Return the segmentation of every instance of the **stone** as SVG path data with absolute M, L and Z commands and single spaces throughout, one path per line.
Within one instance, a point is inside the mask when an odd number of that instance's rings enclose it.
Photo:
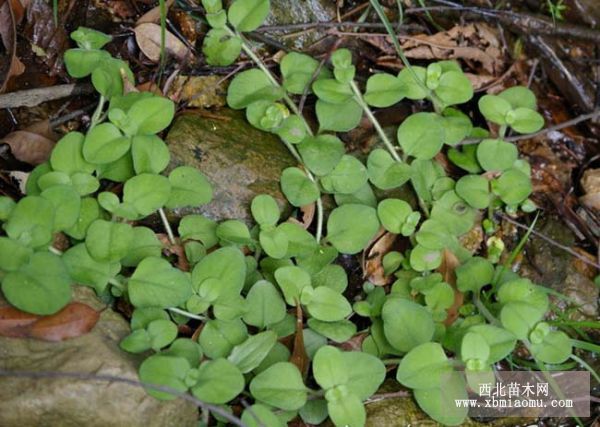
M 298 164 L 277 136 L 256 129 L 247 122 L 243 113 L 224 108 L 203 116 L 203 114 L 183 114 L 176 119 L 166 139 L 171 153 L 171 168 L 184 165 L 195 167 L 207 176 L 213 186 L 214 194 L 213 200 L 207 206 L 181 209 L 170 211 L 171 220 L 192 213 L 201 213 L 214 220 L 239 219 L 251 223 L 250 203 L 255 196 L 266 193 L 274 197 L 279 204 L 283 217 L 290 213 L 290 208 L 284 196 L 281 192 L 279 182 L 282 171 L 286 168 Z
M 0 427 L 36 426 L 89 427 L 161 427 L 165 426 L 184 427 L 197 426 L 198 410 L 192 403 L 179 399 L 171 401 L 160 401 L 148 395 L 143 388 L 117 382 L 78 380 L 70 378 L 46 378 L 42 379 L 7 377 L 0 376 Z M 98 322 L 91 332 L 82 336 L 60 342 L 49 342 L 30 339 L 20 339 L 0 337 L 0 371 L 29 371 L 74 372 L 86 374 L 109 375 L 138 381 L 137 370 L 144 356 L 129 354 L 120 349 L 118 344 L 122 338 L 130 333 L 129 325 L 121 315 L 104 306 L 89 288 L 75 287 L 74 300 L 85 303 L 102 312 Z

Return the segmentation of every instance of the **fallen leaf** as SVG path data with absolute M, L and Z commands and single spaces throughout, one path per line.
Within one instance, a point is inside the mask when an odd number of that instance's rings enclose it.
M 18 160 L 33 165 L 38 165 L 44 162 L 48 159 L 57 139 L 50 128 L 49 121 L 45 120 L 34 124 L 25 129 L 12 132 L 0 140 L 0 143 L 8 144 L 14 157 Z
M 188 107 L 213 108 L 218 108 L 226 105 L 227 86 L 221 76 L 176 76 L 173 80 L 167 92 L 167 96 L 176 102 L 185 101 Z
M 134 29 L 136 41 L 140 49 L 148 59 L 154 62 L 160 62 L 161 42 L 161 27 L 153 23 L 144 23 L 139 25 Z M 165 50 L 167 54 L 179 61 L 184 61 L 190 54 L 189 49 L 175 36 L 166 30 L 165 37 Z
M 171 243 L 168 236 L 163 233 L 156 233 L 157 237 L 161 243 L 163 247 L 163 251 L 167 256 L 171 255 L 175 255 L 177 258 L 177 265 L 180 270 L 185 271 L 189 271 L 190 267 L 189 262 L 185 253 L 185 249 L 177 238 L 175 244 Z
M 72 302 L 57 313 L 49 316 L 39 316 L 26 313 L 12 307 L 4 307 L 0 308 L 0 335 L 9 337 L 20 338 L 34 338 L 47 341 L 59 341 L 84 335 L 92 329 L 98 321 L 100 313 L 84 303 Z
M 338 347 L 345 351 L 362 351 L 362 345 L 364 341 L 369 335 L 368 333 L 364 332 L 363 333 L 359 333 L 355 335 L 348 340 L 342 343 Z
M 0 55 L 0 84 L 0 93 L 4 92 L 11 77 L 17 76 L 23 73 L 25 68 L 16 55 L 16 19 L 14 10 L 17 6 L 11 1 L 0 2 L 0 42 L 5 49 L 0 49 L 4 54 Z M 22 10 L 20 13 L 22 18 Z
M 364 279 L 375 285 L 384 286 L 392 281 L 392 276 L 385 276 L 383 265 L 383 257 L 389 252 L 390 252 L 395 242 L 397 235 L 389 232 L 382 233 L 378 234 L 375 241 L 368 249 L 369 250 L 363 252 L 363 272 Z
M 307 375 L 310 362 L 307 355 L 304 343 L 303 334 L 303 314 L 301 304 L 297 302 L 296 307 L 296 328 L 293 345 L 293 350 L 289 360 L 292 363 L 297 367 L 304 377 Z
M 160 5 L 153 8 L 140 17 L 136 22 L 136 26 L 145 23 L 157 23 L 160 21 L 161 13 L 161 9 Z M 165 7 L 167 11 L 171 7 L 175 0 L 166 0 Z
M 58 27 L 54 21 L 54 16 L 52 6 L 44 0 L 32 0 L 27 10 L 27 15 L 28 27 L 26 33 L 31 43 L 33 52 L 44 61 L 49 68 L 49 74 L 52 75 L 60 74 L 63 70 L 63 57 L 65 50 L 70 46 L 66 32 L 66 27 L 59 22 Z
M 452 325 L 459 315 L 459 308 L 463 305 L 464 297 L 463 293 L 456 288 L 456 277 L 455 270 L 460 264 L 459 260 L 452 252 L 445 248 L 442 254 L 442 262 L 437 271 L 442 275 L 444 281 L 452 286 L 454 293 L 454 302 L 452 306 L 447 309 L 447 317 L 443 323 L 447 326 Z
M 585 171 L 581 180 L 581 185 L 585 194 L 580 199 L 581 203 L 593 210 L 600 212 L 600 169 L 589 169 Z

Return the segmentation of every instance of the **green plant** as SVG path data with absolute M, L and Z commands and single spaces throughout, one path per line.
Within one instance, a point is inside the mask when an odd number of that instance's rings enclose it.
M 535 132 L 544 125 L 531 90 L 516 87 L 479 100 L 480 113 L 499 130 L 493 135 L 472 125 L 471 119 L 456 106 L 472 99 L 473 89 L 457 63 L 444 60 L 425 67 L 408 66 L 396 76 L 380 72 L 368 78 L 364 94 L 356 82 L 350 51 L 338 49 L 314 80 L 319 63 L 307 55 L 289 52 L 280 62 L 281 81 L 262 64 L 241 33 L 259 27 L 269 11 L 269 0 L 236 0 L 226 12 L 220 0 L 202 0 L 211 29 L 203 47 L 210 64 L 226 65 L 244 50 L 260 67 L 239 73 L 228 86 L 228 106 L 245 111 L 248 121 L 258 129 L 278 135 L 300 164 L 285 170 L 280 180 L 283 193 L 295 208 L 315 203 L 318 211 L 315 234 L 285 219 L 271 196 L 259 195 L 250 204 L 255 228 L 233 218 L 219 223 L 200 215 L 185 215 L 173 232 L 163 209 L 210 202 L 212 187 L 199 170 L 180 166 L 163 175 L 169 163 L 169 151 L 157 134 L 169 125 L 175 112 L 171 101 L 146 93 L 123 93 L 123 79 L 134 80 L 127 64 L 100 50 L 111 38 L 93 30 L 79 29 L 72 36 L 79 46 L 66 52 L 66 67 L 75 78 L 89 75 L 101 98 L 87 134 L 72 132 L 60 139 L 48 163 L 36 167 L 27 183 L 27 196 L 16 203 L 0 197 L 0 219 L 7 237 L 0 237 L 0 275 L 3 293 L 12 305 L 31 313 L 54 314 L 69 301 L 71 282 L 91 286 L 103 299 L 126 298 L 135 308 L 131 321 L 132 332 L 120 344 L 125 351 L 139 353 L 154 350 L 138 370 L 143 382 L 171 387 L 213 404 L 227 404 L 248 390 L 254 402 L 241 416 L 246 424 L 284 425 L 296 416 L 316 425 L 329 416 L 336 425 L 362 426 L 366 420 L 363 402 L 376 392 L 386 375 L 385 363 L 398 365 L 396 380 L 413 390 L 417 402 L 433 419 L 452 426 L 464 421 L 467 409 L 454 407 L 453 399 L 462 399 L 482 381 L 489 381 L 493 365 L 510 355 L 519 341 L 528 347 L 537 363 L 560 364 L 570 357 L 574 341 L 542 320 L 550 304 L 544 289 L 499 265 L 503 244 L 496 236 L 488 240 L 488 257 L 475 256 L 461 245 L 460 237 L 476 226 L 478 211 L 487 210 L 488 235 L 494 233 L 494 211 L 529 210 L 530 168 L 504 136 L 508 127 L 518 132 Z M 367 249 L 381 230 L 406 238 L 408 250 L 386 254 L 381 265 L 393 283 L 389 289 L 366 282 L 361 296 L 351 303 L 344 294 L 349 281 L 345 270 L 334 262 L 339 254 L 355 254 Z M 372 122 L 384 146 L 371 151 L 365 164 L 347 153 L 336 133 L 356 128 L 364 113 Z M 384 108 L 405 99 L 430 101 L 434 111 L 414 113 L 399 126 L 393 143 L 370 108 Z M 191 271 L 184 271 L 162 256 L 162 244 L 151 229 L 135 225 L 140 219 L 159 213 L 172 244 L 182 245 Z M 294 97 L 308 90 L 317 97 L 318 132 L 313 132 L 294 103 Z M 345 352 L 334 346 L 356 335 L 355 313 L 370 325 L 360 351 Z M 391 197 L 378 200 L 372 187 L 386 192 L 409 184 L 419 198 L 419 207 Z M 177 326 L 191 321 L 203 324 L 197 341 L 177 337 Z M 453 179 L 435 159 L 443 149 L 465 175 Z M 324 218 L 321 195 L 330 193 L 338 205 L 329 214 L 323 239 Z M 71 246 L 62 254 L 51 245 L 56 232 L 68 235 Z M 294 356 L 281 339 L 296 334 Z M 469 137 L 486 138 L 476 145 L 460 145 Z M 161 400 L 175 397 L 164 392 L 148 391 Z M 122 192 L 111 183 L 123 183 Z

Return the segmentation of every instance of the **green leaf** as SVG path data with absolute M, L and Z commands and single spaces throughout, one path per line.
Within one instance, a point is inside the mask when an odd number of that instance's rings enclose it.
M 349 84 L 341 83 L 334 79 L 320 79 L 313 83 L 312 89 L 319 99 L 330 104 L 341 104 L 349 101 L 353 94 L 352 90 Z
M 544 127 L 544 118 L 540 114 L 533 110 L 528 108 L 517 108 L 511 112 L 512 114 L 507 115 L 507 121 L 511 128 L 520 133 L 524 134 L 536 132 Z
M 216 235 L 221 242 L 221 246 L 232 245 L 239 245 L 241 246 L 253 243 L 248 226 L 240 220 L 226 220 L 218 225 L 216 229 Z
M 147 216 L 164 206 L 170 198 L 172 186 L 169 179 L 161 175 L 144 173 L 136 176 L 130 179 L 125 183 L 123 191 L 123 202 L 132 206 L 139 215 L 143 216 Z
M 114 262 L 118 261 L 127 255 L 134 235 L 133 228 L 128 224 L 111 222 L 99 219 L 97 219 L 89 226 L 85 242 L 86 247 L 90 255 L 96 260 L 101 262 L 103 261 Z
M 108 52 L 101 50 L 92 50 L 77 48 L 79 49 L 69 49 L 64 52 L 64 60 L 68 74 L 75 78 L 81 78 L 86 77 L 92 73 L 102 62 L 112 58 Z
M 287 258 L 296 257 L 301 257 L 308 256 L 313 253 L 317 246 L 316 240 L 312 234 L 296 223 L 285 222 L 276 227 L 280 232 L 284 234 L 288 242 L 288 247 L 286 255 Z
M 191 289 L 189 277 L 184 272 L 172 267 L 170 263 L 164 259 L 153 257 L 148 257 L 139 264 L 128 282 L 128 293 L 132 304 L 137 307 L 160 307 L 165 308 L 178 306 L 186 301 L 191 295 Z
M 260 280 L 252 286 L 246 297 L 246 312 L 243 317 L 244 322 L 249 325 L 258 327 L 260 330 L 277 323 L 284 319 L 286 312 L 286 306 L 281 296 L 273 284 L 264 280 Z
M 321 176 L 330 173 L 337 165 L 343 157 L 345 150 L 344 146 L 341 140 L 335 136 L 331 135 L 320 135 L 313 137 L 308 137 L 298 145 L 298 149 L 307 167 L 315 174 Z
M 303 171 L 295 167 L 286 168 L 282 173 L 281 180 L 281 185 L 282 191 L 286 197 L 293 206 L 299 207 L 308 205 L 316 201 L 320 197 L 320 193 L 316 183 L 310 180 Z
M 201 348 L 198 343 L 197 343 L 191 339 L 183 338 L 179 338 L 174 341 L 167 350 L 163 350 L 162 354 L 167 355 L 173 357 L 182 357 L 186 359 L 190 364 L 190 366 L 194 368 L 198 366 L 202 357 L 202 352 Z
M 499 178 L 492 182 L 492 191 L 499 196 L 502 201 L 508 205 L 516 205 L 526 200 L 533 190 L 531 180 L 526 174 L 517 169 L 509 169 L 502 174 Z
M 442 74 L 439 80 L 439 84 L 434 91 L 436 96 L 446 105 L 462 104 L 470 100 L 473 96 L 473 88 L 469 80 L 462 71 L 450 71 Z
M 72 185 L 75 190 L 79 196 L 84 196 L 95 192 L 99 189 L 100 185 L 98 179 L 93 176 L 86 173 L 82 173 L 76 172 L 71 177 Z
M 233 348 L 227 359 L 235 365 L 236 365 L 241 372 L 245 374 L 256 368 L 263 360 L 271 350 L 277 341 L 277 334 L 272 331 L 265 331 L 249 337 L 242 343 Z
M 217 28 L 212 28 L 206 35 L 203 41 L 202 50 L 209 65 L 218 66 L 227 66 L 233 64 L 240 54 L 242 47 L 242 41 L 240 37 L 229 34 L 225 29 Z
M 302 268 L 294 266 L 286 266 L 278 268 L 275 272 L 274 276 L 285 297 L 286 303 L 292 306 L 296 306 L 298 300 L 300 300 L 300 294 L 305 287 L 311 287 L 311 279 L 309 274 Z
M 245 383 L 243 375 L 235 365 L 224 359 L 217 359 L 211 361 L 203 362 L 198 369 L 197 384 L 191 388 L 192 394 L 199 399 L 206 402 L 216 404 L 222 404 L 231 400 L 241 393 L 244 388 Z
M 296 366 L 288 362 L 281 362 L 273 365 L 256 376 L 251 382 L 249 387 L 253 397 L 269 405 L 285 410 L 293 411 L 299 409 L 306 403 L 307 397 L 307 390 L 302 380 L 301 374 Z
M 174 116 L 175 110 L 174 103 L 168 98 L 157 96 L 152 97 L 143 98 L 134 103 L 127 113 L 128 118 L 137 128 L 136 135 L 153 135 L 165 129 L 171 122 Z
M 378 204 L 377 211 L 378 216 L 381 223 L 386 230 L 392 233 L 401 234 L 403 225 L 404 225 L 409 215 L 412 211 L 411 206 L 405 201 L 398 199 L 385 199 Z
M 351 314 L 352 310 L 351 306 L 344 296 L 325 286 L 322 286 L 315 289 L 309 287 L 304 289 L 301 293 L 301 303 L 306 306 L 310 315 L 319 320 L 329 322 L 338 321 L 343 319 Z
M 192 284 L 195 291 L 198 292 L 204 282 L 210 279 L 217 279 L 225 288 L 226 294 L 231 295 L 238 295 L 243 287 L 246 274 L 246 265 L 243 254 L 239 249 L 232 247 L 225 247 L 214 251 L 202 259 L 194 268 L 192 272 Z
M 228 19 L 232 26 L 238 31 L 245 32 L 253 31 L 261 25 L 268 15 L 270 10 L 270 4 L 269 0 L 235 0 L 230 7 L 228 11 Z
M 322 179 L 330 183 L 334 192 L 345 194 L 350 194 L 360 190 L 367 182 L 368 178 L 366 168 L 359 160 L 352 156 L 348 155 L 344 155 L 334 169 Z
M 474 145 L 466 145 L 461 147 L 461 150 L 453 148 L 449 149 L 447 154 L 450 161 L 462 169 L 470 173 L 475 174 L 480 173 L 481 169 L 477 160 L 476 155 L 476 151 L 478 146 Z
M 50 163 L 53 170 L 71 174 L 78 172 L 92 173 L 94 170 L 94 166 L 85 160 L 82 153 L 84 139 L 84 135 L 79 132 L 69 132 L 57 142 L 52 151 L 50 158 Z
M 397 132 L 397 138 L 399 143 L 405 154 L 421 159 L 431 159 L 440 151 L 444 142 L 444 134 L 440 119 L 436 114 L 421 112 L 410 116 L 402 122 Z
M 483 336 L 473 331 L 469 331 L 464 336 L 461 345 L 461 357 L 464 362 L 468 362 L 471 358 L 483 362 L 487 362 L 490 354 L 490 348 Z
M 28 262 L 34 251 L 30 248 L 23 245 L 19 242 L 5 237 L 0 237 L 0 270 L 9 271 L 15 271 Z
M 207 357 L 214 359 L 227 356 L 235 346 L 245 341 L 248 335 L 247 328 L 241 320 L 237 319 L 232 321 L 212 320 L 207 321 L 207 322 L 202 330 L 198 341 Z
M 280 69 L 283 80 L 283 87 L 290 93 L 298 95 L 302 95 L 306 89 L 310 89 L 309 85 L 312 81 L 313 76 L 319 67 L 319 61 L 305 54 L 294 52 L 290 52 L 283 57 L 280 63 Z M 327 73 L 325 67 L 319 74 L 318 79 Z
M 452 108 L 446 108 L 442 114 L 442 125 L 444 132 L 444 143 L 450 145 L 456 145 L 471 134 L 473 127 L 470 118 L 459 110 Z
M 518 152 L 517 148 L 514 144 L 497 139 L 486 139 L 479 144 L 477 150 L 477 159 L 484 170 L 489 171 L 503 171 L 511 168 L 518 157 Z
M 490 185 L 488 180 L 482 176 L 478 175 L 467 175 L 460 178 L 457 182 L 455 188 L 457 195 L 464 199 L 471 207 L 478 209 L 483 209 L 487 208 L 490 202 L 490 198 L 489 189 Z
M 464 264 L 456 268 L 457 286 L 459 290 L 463 292 L 470 291 L 477 293 L 484 286 L 491 283 L 494 275 L 494 266 L 487 259 L 479 257 L 473 257 Z
M 385 303 L 382 310 L 382 317 L 384 324 L 384 332 L 385 336 L 389 342 L 395 349 L 403 352 L 407 352 L 419 345 L 431 341 L 433 336 L 435 327 L 431 314 L 422 306 L 412 301 L 400 298 L 390 298 Z
M 350 99 L 341 104 L 334 104 L 319 99 L 316 103 L 316 113 L 319 124 L 320 131 L 348 132 L 358 126 L 362 118 L 363 112 L 362 108 L 354 99 Z
M 100 209 L 98 203 L 95 198 L 89 197 L 81 199 L 81 202 L 79 216 L 75 225 L 65 231 L 66 234 L 75 239 L 80 240 L 84 240 L 89 226 L 92 222 L 99 218 L 100 214 Z
M 71 280 L 64 264 L 60 257 L 47 252 L 37 252 L 30 257 L 29 262 L 23 265 L 18 270 L 7 273 L 2 280 L 2 292 L 9 303 L 19 309 L 30 313 L 42 315 L 54 314 L 65 306 L 71 298 Z
M 7 220 L 3 225 L 4 230 L 9 237 L 31 247 L 39 247 L 47 245 L 51 242 L 55 218 L 55 211 L 52 203 L 44 198 L 36 196 L 27 196 L 19 201 L 12 210 Z
M 288 249 L 288 241 L 285 233 L 278 229 L 269 229 L 260 231 L 259 238 L 260 245 L 267 255 L 276 259 L 281 259 L 286 256 Z
M 124 136 L 118 128 L 111 123 L 103 123 L 93 127 L 87 134 L 83 146 L 83 156 L 86 161 L 96 164 L 105 164 L 113 162 L 125 155 L 129 151 L 131 144 L 130 138 Z
M 127 154 L 115 161 L 107 164 L 99 165 L 97 169 L 98 178 L 102 179 L 106 179 L 117 182 L 124 182 L 134 176 L 135 174 L 132 157 L 128 152 Z
M 366 414 L 364 406 L 358 397 L 352 394 L 348 394 L 338 399 L 328 399 L 327 407 L 330 418 L 336 426 L 359 427 L 365 425 L 366 419 Z
M 140 353 L 145 352 L 151 349 L 152 347 L 151 339 L 149 333 L 145 329 L 135 330 L 121 340 L 118 346 L 123 350 L 130 353 Z
M 165 206 L 172 209 L 188 206 L 198 206 L 206 204 L 211 201 L 213 193 L 212 187 L 208 180 L 200 171 L 195 168 L 187 166 L 180 166 L 171 171 L 169 175 L 169 181 L 171 185 L 171 193 Z
M 296 115 L 291 115 L 285 118 L 279 127 L 275 131 L 280 138 L 286 142 L 292 144 L 298 144 L 307 137 L 307 131 L 305 123 L 303 119 Z
M 488 363 L 493 364 L 505 358 L 512 352 L 515 347 L 516 341 L 516 337 L 510 332 L 502 328 L 486 324 L 470 326 L 469 331 L 476 332 L 484 338 L 490 350 L 488 358 Z
M 436 421 L 445 425 L 453 426 L 462 424 L 467 416 L 468 408 L 464 407 L 460 407 L 455 404 L 456 400 L 468 399 L 465 382 L 458 372 L 452 372 L 444 381 L 443 387 L 427 389 L 418 389 L 414 391 L 414 397 L 421 408 L 432 418 Z
M 455 191 L 448 191 L 435 203 L 431 212 L 431 218 L 439 221 L 445 224 L 449 231 L 457 237 L 468 232 L 473 227 L 476 213 L 476 211 L 465 203 L 461 198 L 459 198 Z
M 505 90 L 498 94 L 499 97 L 509 102 L 509 103 L 513 109 L 521 108 L 525 108 L 533 110 L 537 110 L 537 103 L 535 95 L 531 90 L 523 86 L 515 86 Z
M 312 276 L 312 285 L 316 288 L 321 286 L 325 286 L 341 294 L 346 290 L 348 283 L 348 278 L 346 272 L 342 266 L 334 264 L 330 264 L 325 266 L 322 270 Z
M 332 346 L 327 345 L 318 349 L 313 360 L 313 374 L 317 383 L 326 391 L 340 385 L 348 384 L 351 367 L 346 365 L 342 351 Z
M 379 223 L 376 210 L 368 206 L 352 204 L 347 204 L 334 209 L 329 216 L 327 224 L 327 238 L 339 252 L 347 254 L 354 254 L 363 250 L 375 235 L 379 229 Z M 361 218 L 358 223 L 356 218 Z
M 245 409 L 242 415 L 241 420 L 244 425 L 248 427 L 260 427 L 264 426 L 275 427 L 286 427 L 287 425 L 266 406 L 259 404 L 255 404 Z
M 75 40 L 79 48 L 90 50 L 95 49 L 101 49 L 108 43 L 112 40 L 112 37 L 99 31 L 89 28 L 83 27 L 79 27 L 74 31 L 70 35 L 71 39 Z
M 381 73 L 379 74 L 374 74 L 368 79 L 364 96 L 365 100 L 369 105 L 380 108 L 384 108 L 389 107 L 401 101 L 405 96 L 406 91 L 405 87 L 397 77 L 386 73 Z
M 210 248 L 218 243 L 218 239 L 216 233 L 217 224 L 216 222 L 201 215 L 185 215 L 179 223 L 178 232 L 182 240 L 197 240 L 203 243 L 208 248 Z
M 443 386 L 443 382 L 452 370 L 452 365 L 440 344 L 432 342 L 426 342 L 414 348 L 403 357 L 398 367 L 396 378 L 402 385 L 414 389 L 429 389 Z
M 410 254 L 410 264 L 413 269 L 417 271 L 422 272 L 436 269 L 441 265 L 442 259 L 442 255 L 440 250 L 432 249 L 427 248 L 421 245 L 416 245 L 412 250 Z
M 383 362 L 378 358 L 372 355 L 365 353 L 356 351 L 342 352 L 342 361 L 349 371 L 348 380 L 346 384 L 349 392 L 356 396 L 362 401 L 367 399 L 373 395 L 384 381 L 386 374 L 386 368 Z
M 428 249 L 438 250 L 445 249 L 452 249 L 458 246 L 458 242 L 455 236 L 451 234 L 446 226 L 443 222 L 433 219 L 429 219 L 422 223 L 416 235 L 416 239 L 419 244 L 420 245 Z
M 311 329 L 320 334 L 337 343 L 342 343 L 350 339 L 357 331 L 356 326 L 354 323 L 348 320 L 343 320 L 332 322 L 327 322 L 319 320 L 315 318 L 310 318 L 308 321 L 308 325 Z
M 73 187 L 65 185 L 57 185 L 43 191 L 41 194 L 42 197 L 50 201 L 54 207 L 54 218 L 53 231 L 60 231 L 65 230 L 75 225 L 79 217 L 81 202 L 79 195 Z
M 66 267 L 72 279 L 79 284 L 93 287 L 99 295 L 103 293 L 106 288 L 108 281 L 116 276 L 121 269 L 121 265 L 117 262 L 107 262 L 97 261 L 90 256 L 86 248 L 85 244 L 81 243 L 70 248 L 62 257 Z
M 411 175 L 411 171 L 410 166 L 403 162 L 396 162 L 389 153 L 385 150 L 377 148 L 370 152 L 367 162 L 367 167 L 369 180 L 379 189 L 387 190 L 400 187 L 410 179 Z
M 308 400 L 306 404 L 299 410 L 299 414 L 301 418 L 305 423 L 315 425 L 319 425 L 327 419 L 328 415 L 327 402 L 323 399 L 314 399 L 312 400 Z
M 137 174 L 148 173 L 158 174 L 166 168 L 170 160 L 170 156 L 168 148 L 162 139 L 154 135 L 139 135 L 134 137 L 132 141 L 131 152 L 134 168 Z
M 492 95 L 484 95 L 478 102 L 479 109 L 485 118 L 490 121 L 499 125 L 507 125 L 506 116 L 508 112 L 512 110 L 511 104 L 506 100 L 498 96 Z
M 262 194 L 257 196 L 252 200 L 251 209 L 252 214 L 256 222 L 261 226 L 275 226 L 279 220 L 280 216 L 280 211 L 276 201 L 271 195 Z
M 151 348 L 155 351 L 157 351 L 173 342 L 177 336 L 178 332 L 177 325 L 170 320 L 158 319 L 149 323 L 146 329 L 151 340 Z
M 230 107 L 234 109 L 242 109 L 247 107 L 254 102 L 259 100 L 276 101 L 282 98 L 283 94 L 282 90 L 274 85 L 262 71 L 258 69 L 252 69 L 237 74 L 230 84 L 228 89 L 227 98 L 227 102 Z
M 405 68 L 401 70 L 398 76 L 398 79 L 405 88 L 407 98 L 413 100 L 418 100 L 426 98 L 429 94 L 428 90 L 423 87 L 426 77 L 426 71 L 425 67 L 413 66 L 410 68 Z
M 9 217 L 16 204 L 12 199 L 6 196 L 0 196 L 0 221 L 6 221 Z
M 133 227 L 133 237 L 127 254 L 121 261 L 124 266 L 129 267 L 135 267 L 144 259 L 148 257 L 160 257 L 162 249 L 162 245 L 153 231 L 146 227 Z
M 559 364 L 568 360 L 572 353 L 572 345 L 571 340 L 568 335 L 561 331 L 550 331 L 544 338 L 541 343 L 532 343 L 530 348 L 533 356 L 538 360 L 544 363 L 553 364 Z
M 140 380 L 144 383 L 159 386 L 168 387 L 182 393 L 186 392 L 188 388 L 184 381 L 187 374 L 191 368 L 189 363 L 185 358 L 160 355 L 153 355 L 144 360 L 140 367 L 139 372 Z M 152 396 L 162 400 L 171 400 L 176 398 L 177 396 L 169 393 L 155 390 L 149 388 L 145 390 Z

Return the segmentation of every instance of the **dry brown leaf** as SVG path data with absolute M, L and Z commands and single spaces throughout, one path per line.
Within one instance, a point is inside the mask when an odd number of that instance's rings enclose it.
M 160 62 L 161 42 L 161 27 L 153 23 L 144 23 L 139 25 L 134 29 L 136 41 L 140 49 L 148 59 L 154 62 Z M 171 33 L 166 30 L 165 39 L 165 50 L 168 55 L 179 61 L 184 61 L 190 54 L 189 50 L 184 43 Z
M 50 130 L 49 120 L 34 123 L 34 124 L 25 129 L 12 132 L 0 140 L 0 143 L 4 143 L 8 144 L 14 157 L 20 161 L 34 165 L 38 165 L 48 160 L 50 153 L 54 146 L 56 141 L 56 135 Z
M 289 360 L 292 363 L 297 367 L 304 377 L 306 377 L 310 362 L 306 352 L 303 336 L 303 314 L 301 304 L 297 302 L 296 307 L 296 328 L 293 345 L 293 350 Z
M 382 234 L 379 234 L 377 239 L 368 250 L 363 253 L 363 275 L 366 280 L 375 285 L 384 286 L 391 282 L 392 277 L 385 275 L 383 265 L 383 258 L 387 253 L 391 251 L 397 236 L 396 234 L 386 232 Z
M 4 92 L 11 77 L 18 76 L 24 72 L 25 68 L 16 55 L 16 23 L 17 17 L 14 10 L 17 6 L 13 1 L 7 0 L 0 3 L 0 42 L 4 47 L 0 52 L 5 51 L 0 56 L 0 85 L 0 93 Z M 22 19 L 22 9 L 20 12 Z
M 136 22 L 136 26 L 145 23 L 156 23 L 160 22 L 161 10 L 160 6 L 157 6 L 152 9 L 140 17 Z M 166 10 L 170 8 L 174 2 L 174 0 L 167 0 L 165 4 Z
M 226 105 L 227 85 L 221 76 L 176 76 L 167 91 L 167 96 L 176 102 L 185 101 L 188 107 L 213 108 L 219 108 Z
M 47 64 L 50 70 L 49 73 L 51 76 L 59 74 L 63 71 L 63 57 L 65 50 L 69 47 L 69 43 L 66 31 L 66 27 L 59 22 L 58 27 L 55 23 L 52 5 L 44 0 L 32 0 L 30 4 L 27 8 L 27 15 L 28 27 L 26 33 L 29 37 L 32 47 L 33 52 Z
M 39 316 L 26 313 L 12 307 L 0 307 L 0 335 L 18 338 L 34 338 L 47 341 L 59 341 L 80 336 L 90 331 L 98 321 L 100 313 L 84 303 L 72 302 L 57 313 L 49 316 Z
M 455 270 L 460 264 L 459 260 L 452 252 L 445 248 L 442 254 L 442 262 L 437 271 L 442 275 L 444 281 L 452 286 L 454 290 L 454 296 L 455 296 L 453 305 L 447 309 L 447 317 L 443 323 L 447 326 L 452 325 L 459 315 L 459 310 L 463 303 L 465 295 L 456 288 L 456 277 Z

